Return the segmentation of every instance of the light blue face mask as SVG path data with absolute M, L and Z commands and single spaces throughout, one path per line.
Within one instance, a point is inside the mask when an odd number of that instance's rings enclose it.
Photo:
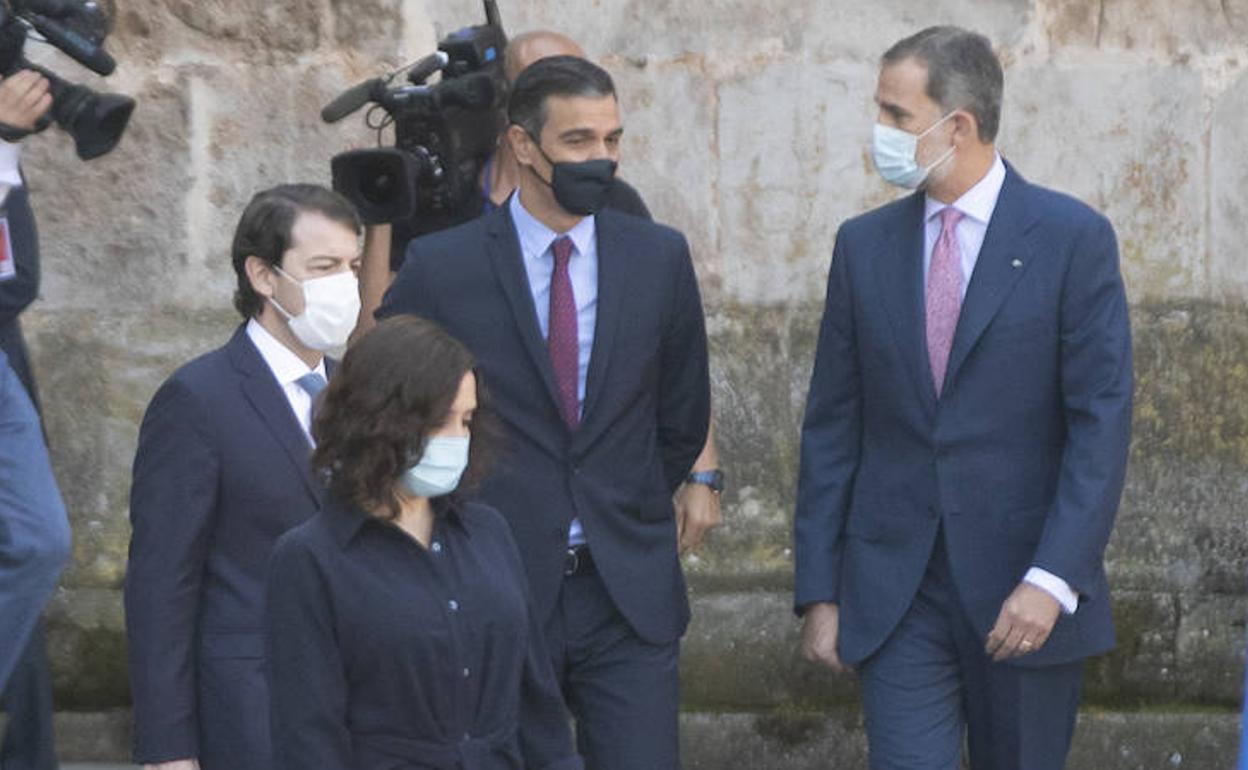
M 950 112 L 920 134 L 913 134 L 878 122 L 874 125 L 872 148 L 873 161 L 878 173 L 888 183 L 907 189 L 917 189 L 927 178 L 931 171 L 951 157 L 954 151 L 953 145 L 939 158 L 927 167 L 920 166 L 916 158 L 918 142 L 955 113 Z
M 467 435 L 460 437 L 432 437 L 427 440 L 419 462 L 407 470 L 402 479 L 407 490 L 415 496 L 430 498 L 443 496 L 455 490 L 468 464 L 470 439 Z

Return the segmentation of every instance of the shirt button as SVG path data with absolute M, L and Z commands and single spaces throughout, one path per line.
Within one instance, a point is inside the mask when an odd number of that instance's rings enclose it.
M 462 674 L 464 678 L 469 678 L 470 676 L 470 668 L 466 667 L 462 669 Z
M 448 601 L 448 606 L 450 611 L 455 612 L 459 610 L 459 603 L 453 599 Z
M 441 553 L 442 549 L 443 549 L 442 544 L 438 541 L 434 541 L 431 545 L 431 550 L 435 553 Z

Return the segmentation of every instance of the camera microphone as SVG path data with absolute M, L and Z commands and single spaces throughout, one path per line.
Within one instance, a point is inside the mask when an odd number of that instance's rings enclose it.
M 321 114 L 322 120 L 327 123 L 333 123 L 344 118 L 362 107 L 370 101 L 378 101 L 384 94 L 387 81 L 382 78 L 374 78 L 362 82 L 342 93 L 322 109 Z
M 44 15 L 34 12 L 26 14 L 27 21 L 48 41 L 84 66 L 103 76 L 111 75 L 116 67 L 116 62 L 98 42 L 90 39 Z

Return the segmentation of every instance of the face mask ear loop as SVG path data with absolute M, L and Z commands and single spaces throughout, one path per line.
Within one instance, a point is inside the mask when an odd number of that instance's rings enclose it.
M 552 180 L 549 181 L 542 177 L 535 167 L 530 164 L 527 166 L 537 179 L 549 188 L 553 190 L 553 175 L 554 163 L 545 152 L 540 143 L 540 140 L 526 130 L 525 132 L 533 143 L 538 151 L 552 169 Z
M 295 317 L 282 307 L 277 301 L 275 296 L 266 298 L 284 318 L 288 322 L 292 321 Z M 293 282 L 302 289 L 302 283 L 289 274 L 276 264 L 273 264 L 269 266 L 282 276 Z
M 930 175 L 931 171 L 938 167 L 949 159 L 955 151 L 955 147 L 951 144 L 949 148 L 936 160 L 930 164 L 924 167 L 926 175 Z M 957 112 L 959 110 L 953 110 L 942 117 L 931 126 L 916 137 L 915 146 L 916 154 L 918 143 L 921 139 L 938 127 Z

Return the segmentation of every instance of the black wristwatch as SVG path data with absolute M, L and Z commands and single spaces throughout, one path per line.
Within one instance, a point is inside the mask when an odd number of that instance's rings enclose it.
M 686 478 L 686 483 L 697 484 L 702 484 L 708 487 L 716 494 L 723 493 L 725 478 L 723 471 L 716 469 L 708 470 L 691 472 Z

